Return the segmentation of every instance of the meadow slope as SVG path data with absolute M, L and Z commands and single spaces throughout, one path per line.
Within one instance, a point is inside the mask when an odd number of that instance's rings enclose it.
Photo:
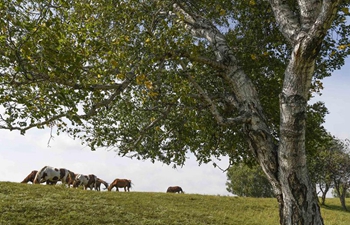
M 186 225 L 215 224 L 222 225 L 226 224 L 243 225 L 274 225 L 279 224 L 277 200 L 273 198 L 250 198 L 188 194 L 176 194 L 149 192 L 140 192 L 132 191 L 128 193 L 115 191 L 107 192 L 85 191 L 81 189 L 66 188 L 61 185 L 53 186 L 24 184 L 9 182 L 0 182 L 0 225 L 39 224 L 90 224 L 131 224 L 136 225 L 155 224 L 177 224 Z M 350 213 L 342 210 L 338 199 L 327 199 L 327 206 L 322 208 L 322 212 L 326 225 L 348 225 L 350 220 Z

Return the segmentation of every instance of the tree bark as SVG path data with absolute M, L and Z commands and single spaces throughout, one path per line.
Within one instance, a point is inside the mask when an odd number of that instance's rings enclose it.
M 347 188 L 343 186 L 343 189 L 340 196 L 338 197 L 340 197 L 340 201 L 343 209 L 346 211 L 347 211 L 346 202 L 345 200 L 346 196 Z
M 324 190 L 321 188 L 320 187 L 322 194 L 321 201 L 321 205 L 325 205 L 326 196 L 330 188 L 330 185 L 329 184 L 325 184 L 325 186 Z
M 339 180 L 334 180 L 335 188 L 338 195 L 339 199 L 341 203 L 342 208 L 346 211 L 347 211 L 346 202 L 345 197 L 346 199 L 346 194 L 348 187 L 347 185 L 341 184 L 343 183 Z
M 307 101 L 305 97 L 301 95 L 299 85 L 292 85 L 285 83 L 283 92 L 280 97 L 280 108 L 281 112 L 280 131 L 280 141 L 278 154 L 279 170 L 279 181 L 281 185 L 281 190 L 282 194 L 278 198 L 280 206 L 280 224 L 323 224 L 315 189 L 313 184 L 309 178 L 306 162 L 305 143 L 305 127 L 306 107 Z M 293 75 L 295 68 L 299 65 L 291 65 L 284 76 L 311 77 L 310 74 L 299 72 Z M 303 66 L 303 68 L 308 68 Z

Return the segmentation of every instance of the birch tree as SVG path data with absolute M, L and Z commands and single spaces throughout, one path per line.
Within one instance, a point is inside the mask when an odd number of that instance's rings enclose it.
M 110 1 L 101 0 L 91 1 L 50 0 L 13 1 L 1 0 L 0 5 L 0 74 L 1 129 L 17 130 L 23 134 L 29 129 L 36 128 L 43 129 L 48 127 L 59 134 L 65 132 L 94 149 L 100 147 L 114 149 L 119 155 L 144 159 L 158 160 L 168 164 L 183 165 L 189 152 L 193 153 L 200 163 L 207 163 L 214 158 L 228 156 L 232 162 L 257 160 L 272 186 L 279 205 L 280 224 L 323 224 L 313 185 L 308 174 L 306 159 L 305 139 L 307 104 L 312 92 L 319 92 L 322 88 L 321 79 L 342 66 L 345 58 L 349 53 L 349 27 L 346 23 L 346 16 L 350 15 L 348 1 L 332 0 L 317 1 L 313 0 L 285 1 L 277 0 L 223 1 L 148 1 L 144 0 Z

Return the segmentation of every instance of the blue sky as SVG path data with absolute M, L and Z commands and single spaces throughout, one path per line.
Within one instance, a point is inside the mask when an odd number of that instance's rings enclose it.
M 13 131 L 0 130 L 1 143 L 0 154 L 0 181 L 6 181 L 19 182 L 33 170 L 38 170 L 47 165 L 69 169 L 77 173 L 88 174 L 94 174 L 110 183 L 116 178 L 126 178 L 131 179 L 134 185 L 132 191 L 159 192 L 165 192 L 168 186 L 175 185 L 182 186 L 185 192 L 190 193 L 217 195 L 231 195 L 225 190 L 226 174 L 211 165 L 202 165 L 199 167 L 193 156 L 189 155 L 189 159 L 184 167 L 175 169 L 171 167 L 158 162 L 153 164 L 148 161 L 139 161 L 135 159 L 121 158 L 114 153 L 102 149 L 92 152 L 87 147 L 81 146 L 79 140 L 73 140 L 66 135 L 62 135 L 54 138 L 50 143 L 50 147 L 48 147 L 48 142 L 50 135 L 50 130 L 29 130 L 24 137 L 17 132 Z M 323 94 L 314 98 L 312 101 L 316 100 L 325 102 L 326 106 L 329 110 L 330 114 L 326 115 L 326 121 L 325 126 L 327 130 L 337 137 L 342 139 L 349 138 L 350 130 L 350 122 L 349 118 L 350 106 L 349 95 L 350 97 L 350 78 L 349 74 L 350 70 L 350 58 L 348 58 L 344 67 L 340 71 L 335 71 L 331 77 L 324 79 L 324 87 Z M 228 167 L 228 160 L 224 158 L 218 165 L 223 168 Z
M 350 100 L 349 102 L 350 94 L 350 57 L 348 57 L 344 66 L 339 70 L 333 72 L 331 77 L 328 77 L 323 80 L 324 85 L 324 89 L 321 96 L 317 96 L 311 101 L 315 101 L 315 100 L 324 102 L 329 112 L 326 117 L 326 121 L 324 125 L 326 129 L 338 138 L 343 139 L 350 138 L 350 121 L 349 117 L 350 107 Z

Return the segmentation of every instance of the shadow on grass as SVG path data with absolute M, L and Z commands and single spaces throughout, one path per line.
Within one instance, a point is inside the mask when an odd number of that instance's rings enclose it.
M 324 204 L 326 205 L 321 205 L 322 208 L 329 210 L 338 211 L 346 213 L 350 213 L 349 208 L 349 206 L 347 206 L 348 210 L 343 209 L 340 205 L 328 204 Z

